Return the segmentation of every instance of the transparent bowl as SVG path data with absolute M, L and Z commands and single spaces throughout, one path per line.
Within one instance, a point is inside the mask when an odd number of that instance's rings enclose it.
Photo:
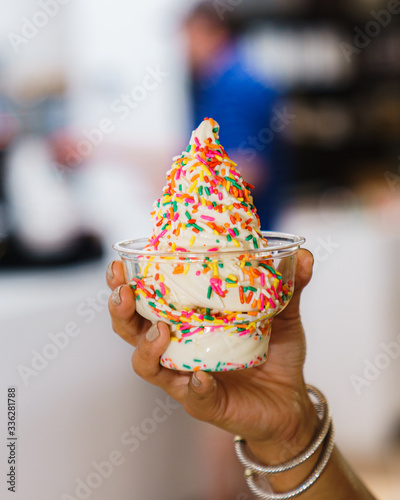
M 124 263 L 126 281 L 134 289 L 137 312 L 152 322 L 163 321 L 169 324 L 171 332 L 171 342 L 159 361 L 167 368 L 188 371 L 224 371 L 251 368 L 266 361 L 271 327 L 271 319 L 286 307 L 293 293 L 297 250 L 306 240 L 302 237 L 285 233 L 261 232 L 269 245 L 267 249 L 214 251 L 160 252 L 143 249 L 149 243 L 147 238 L 119 242 L 113 246 Z

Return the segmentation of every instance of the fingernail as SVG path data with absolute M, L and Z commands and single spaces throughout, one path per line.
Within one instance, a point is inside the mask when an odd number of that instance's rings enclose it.
M 146 333 L 146 337 L 147 341 L 152 342 L 158 338 L 160 334 L 157 326 L 157 323 L 154 323 Z
M 192 384 L 196 387 L 200 387 L 201 385 L 201 381 L 197 378 L 196 373 L 197 372 L 193 372 L 192 379 Z
M 107 268 L 106 274 L 108 279 L 111 280 L 114 278 L 113 267 L 113 262 L 114 261 L 110 262 Z
M 112 293 L 112 301 L 115 306 L 117 306 L 121 304 L 121 299 L 120 292 L 123 285 L 121 285 L 114 289 L 114 290 Z

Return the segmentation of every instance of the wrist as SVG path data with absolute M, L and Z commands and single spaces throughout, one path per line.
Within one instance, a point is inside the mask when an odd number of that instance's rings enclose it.
M 296 406 L 290 409 L 297 418 L 296 431 L 292 433 L 277 435 L 275 440 L 245 441 L 239 436 L 235 438 L 235 451 L 240 461 L 246 470 L 245 475 L 250 489 L 262 498 L 280 498 L 280 493 L 284 494 L 281 498 L 291 498 L 299 495 L 312 486 L 326 468 L 334 448 L 334 434 L 329 406 L 322 393 L 312 386 L 307 386 L 307 390 L 317 402 L 312 403 L 308 398 L 304 400 L 301 411 L 297 411 Z M 268 481 L 273 492 L 278 493 L 278 496 L 266 494 L 257 484 L 257 478 L 261 475 L 269 475 Z M 253 459 L 247 455 L 243 446 L 247 444 L 253 454 Z M 312 410 L 308 403 L 312 406 Z
M 247 440 L 247 445 L 254 456 L 259 462 L 268 465 L 277 465 L 292 459 L 308 447 L 313 439 L 318 430 L 320 423 L 317 413 L 307 393 L 305 387 L 301 394 L 293 399 L 291 403 L 287 408 L 287 413 L 282 419 L 285 424 L 284 428 L 269 439 L 256 440 L 252 439 Z

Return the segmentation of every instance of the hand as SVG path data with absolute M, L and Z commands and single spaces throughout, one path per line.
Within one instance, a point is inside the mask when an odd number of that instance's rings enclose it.
M 268 449 L 271 454 L 271 461 L 282 461 L 282 443 L 290 443 L 300 435 L 303 441 L 302 446 L 306 447 L 314 434 L 318 420 L 307 394 L 302 372 L 305 358 L 305 339 L 299 312 L 300 294 L 311 278 L 313 257 L 307 250 L 299 250 L 295 281 L 295 292 L 288 306 L 273 320 L 271 338 L 267 363 L 250 369 L 219 373 L 174 371 L 161 366 L 158 360 L 169 343 L 170 335 L 168 325 L 160 321 L 154 326 L 136 312 L 133 290 L 124 283 L 123 264 L 118 260 L 109 265 L 107 280 L 110 288 L 114 290 L 108 303 L 114 331 L 135 348 L 132 358 L 133 368 L 137 374 L 147 381 L 161 388 L 177 401 L 181 403 L 189 414 L 198 419 L 208 422 L 235 434 L 239 434 L 247 440 L 253 450 Z M 275 450 L 279 452 L 279 459 L 274 456 Z M 285 459 L 296 455 L 295 451 Z

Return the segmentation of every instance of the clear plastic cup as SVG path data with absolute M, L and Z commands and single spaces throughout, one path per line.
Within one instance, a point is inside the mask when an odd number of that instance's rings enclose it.
M 170 325 L 171 341 L 160 360 L 162 365 L 171 369 L 189 371 L 203 370 L 216 372 L 250 368 L 266 362 L 271 328 L 271 319 L 286 307 L 293 293 L 297 250 L 306 240 L 302 237 L 284 233 L 262 232 L 269 245 L 267 249 L 214 251 L 162 252 L 146 250 L 147 238 L 119 242 L 113 246 L 124 263 L 126 281 L 134 289 L 137 312 L 152 322 L 163 321 Z

